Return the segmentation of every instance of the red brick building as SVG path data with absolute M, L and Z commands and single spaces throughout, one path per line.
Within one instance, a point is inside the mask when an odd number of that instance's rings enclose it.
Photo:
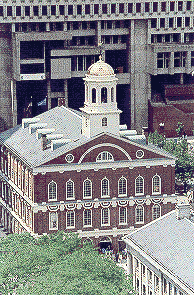
M 89 68 L 85 81 L 86 97 L 84 107 L 79 112 L 63 106 L 57 107 L 31 119 L 23 119 L 22 124 L 0 134 L 1 169 L 0 174 L 1 190 L 0 205 L 1 223 L 7 231 L 19 233 L 27 231 L 33 234 L 51 233 L 58 230 L 78 232 L 83 239 L 90 239 L 101 248 L 110 245 L 116 250 L 122 247 L 120 240 L 122 236 L 160 216 L 174 209 L 175 197 L 175 173 L 174 169 L 175 159 L 170 155 L 162 150 L 138 143 L 130 139 L 130 133 L 124 126 L 119 125 L 119 118 L 120 112 L 117 108 L 116 97 L 116 87 L 117 79 L 112 68 L 101 60 Z M 138 135 L 131 138 L 138 140 Z

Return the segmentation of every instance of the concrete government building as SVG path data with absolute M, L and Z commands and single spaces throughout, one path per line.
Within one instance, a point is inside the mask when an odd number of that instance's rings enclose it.
M 1 160 L 0 181 L 0 219 L 3 226 L 9 233 L 19 233 L 26 231 L 32 234 L 38 234 L 51 233 L 57 230 L 77 232 L 84 239 L 91 239 L 97 247 L 104 248 L 110 246 L 115 250 L 122 249 L 122 236 L 143 225 L 174 209 L 176 200 L 175 191 L 175 157 L 160 149 L 140 143 L 145 136 L 135 134 L 134 130 L 127 130 L 127 125 L 120 125 L 120 111 L 117 107 L 116 96 L 116 85 L 118 80 L 112 67 L 101 60 L 90 66 L 85 78 L 85 99 L 84 106 L 79 111 L 63 106 L 58 106 L 35 117 L 22 119 L 22 123 L 0 134 L 0 156 Z
M 105 61 L 111 65 L 117 74 L 118 80 L 117 90 L 118 96 L 118 106 L 123 112 L 121 116 L 121 123 L 127 123 L 129 128 L 136 129 L 140 134 L 142 126 L 157 129 L 163 122 L 168 131 L 172 126 L 171 118 L 177 114 L 177 119 L 182 120 L 184 124 L 190 126 L 193 119 L 194 80 L 191 74 L 194 69 L 194 43 L 193 20 L 194 5 L 193 1 L 151 1 L 147 0 L 135 1 L 84 0 L 53 1 L 23 0 L 5 0 L 0 3 L 0 59 L 1 63 L 0 74 L 1 79 L 0 94 L 0 127 L 2 131 L 21 123 L 22 118 L 35 116 L 58 105 L 58 98 L 64 98 L 65 106 L 79 109 L 84 104 L 84 84 L 82 80 L 89 66 L 96 61 L 101 50 Z M 185 117 L 190 118 L 189 123 L 184 121 Z M 149 107 L 151 111 L 152 117 L 149 116 Z M 192 128 L 188 127 L 190 133 Z

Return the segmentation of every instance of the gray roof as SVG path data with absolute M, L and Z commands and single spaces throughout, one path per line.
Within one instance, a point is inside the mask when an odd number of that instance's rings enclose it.
M 86 137 L 81 134 L 82 124 L 82 113 L 78 111 L 62 106 L 61 107 L 57 107 L 43 113 L 34 118 L 40 118 L 39 123 L 47 123 L 46 129 L 52 128 L 56 130 L 51 134 L 63 134 L 63 139 L 71 139 L 71 141 L 57 148 L 53 151 L 49 148 L 43 151 L 41 148 L 41 140 L 36 138 L 36 132 L 30 134 L 28 127 L 22 129 L 22 125 L 18 125 L 0 134 L 0 143 L 3 143 L 10 150 L 20 159 L 30 167 L 37 167 L 46 163 L 51 160 L 56 158 L 76 147 L 81 145 L 91 140 L 91 139 Z M 173 156 L 160 149 L 153 148 L 149 146 L 140 144 L 134 141 L 130 141 L 130 138 L 126 139 L 112 134 L 107 132 L 109 135 L 142 148 L 149 150 L 163 156 L 173 159 Z M 93 137 L 92 139 L 101 135 L 101 134 Z
M 174 210 L 169 213 L 141 228 L 125 237 L 125 241 L 129 239 L 142 249 L 146 254 L 150 256 L 166 269 L 173 274 L 194 291 L 194 223 L 186 218 L 178 220 L 176 216 L 176 210 Z

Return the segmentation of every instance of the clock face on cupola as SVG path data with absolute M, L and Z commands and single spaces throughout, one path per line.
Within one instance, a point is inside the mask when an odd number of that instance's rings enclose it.
M 117 109 L 116 90 L 117 79 L 113 69 L 110 65 L 104 62 L 100 55 L 99 61 L 98 61 L 89 67 L 85 79 L 84 77 L 85 85 L 85 100 L 84 107 L 79 109 L 82 111 L 82 134 L 89 138 L 94 136 L 103 132 L 108 132 L 114 134 L 119 135 L 120 113 L 123 112 Z

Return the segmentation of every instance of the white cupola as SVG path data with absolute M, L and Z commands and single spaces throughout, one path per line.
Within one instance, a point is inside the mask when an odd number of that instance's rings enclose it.
M 100 57 L 98 62 L 95 63 L 89 67 L 85 79 L 84 77 L 85 85 L 85 100 L 84 107 L 79 109 L 82 111 L 82 134 L 90 138 L 91 137 L 103 132 L 109 132 L 114 134 L 119 135 L 120 113 L 123 112 L 117 109 L 116 94 L 116 89 L 117 79 L 113 69 L 110 65 L 104 62 Z

